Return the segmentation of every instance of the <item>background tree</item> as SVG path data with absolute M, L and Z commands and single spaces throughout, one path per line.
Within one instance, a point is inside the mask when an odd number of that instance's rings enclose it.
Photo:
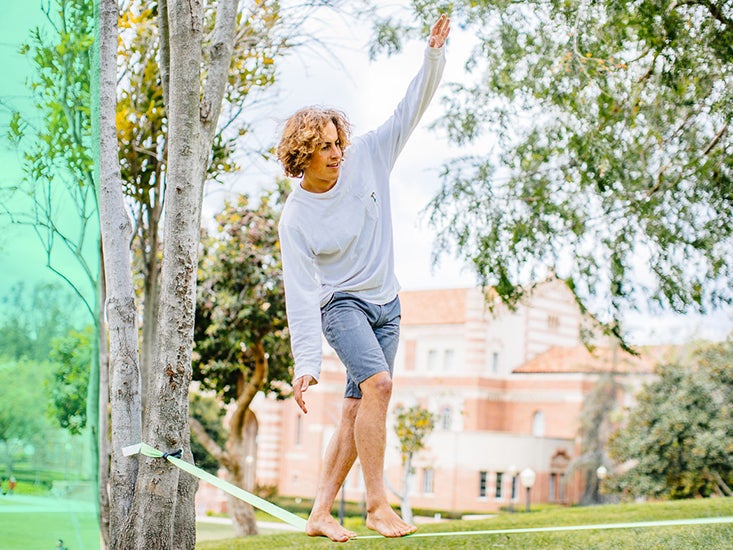
M 394 492 L 401 501 L 401 511 L 403 520 L 411 524 L 413 515 L 410 500 L 410 481 L 414 473 L 412 465 L 413 456 L 426 447 L 426 439 L 434 429 L 435 423 L 435 417 L 429 410 L 417 405 L 409 407 L 399 404 L 394 410 L 394 430 L 399 440 L 402 465 L 403 466 L 402 487 L 400 493 Z
M 715 494 L 733 496 L 733 387 L 733 339 L 722 343 L 701 345 L 687 362 L 657 366 L 658 380 L 646 386 L 638 397 L 638 403 L 630 412 L 625 424 L 612 436 L 609 448 L 610 456 L 620 464 L 616 472 L 606 480 L 609 489 L 630 496 L 685 498 Z
M 0 321 L 0 355 L 10 359 L 19 359 L 23 358 L 36 361 L 48 360 L 54 339 L 64 335 L 73 328 L 83 326 L 84 316 L 69 315 L 68 304 L 76 299 L 75 295 L 68 289 L 57 283 L 41 282 L 29 288 L 22 282 L 10 287 L 0 299 L 3 315 Z
M 67 335 L 54 339 L 49 357 L 51 361 L 57 365 L 46 385 L 46 389 L 50 396 L 47 412 L 62 428 L 68 429 L 71 434 L 78 435 L 82 433 L 87 423 L 87 393 L 90 375 L 91 356 L 94 351 L 94 340 L 97 336 L 93 326 L 89 326 L 83 330 L 71 330 Z
M 578 432 L 581 443 L 581 454 L 570 462 L 565 480 L 570 480 L 573 472 L 580 471 L 584 477 L 583 492 L 580 498 L 580 504 L 587 505 L 600 502 L 600 483 L 597 474 L 597 468 L 603 465 L 607 467 L 611 464 L 607 452 L 608 442 L 614 428 L 614 414 L 619 408 L 618 398 L 621 387 L 614 372 L 600 374 L 592 389 L 584 398 L 579 417 L 580 426 Z
M 375 26 L 376 42 L 389 51 L 399 50 L 401 38 L 424 28 L 438 9 L 448 9 L 462 37 L 475 36 L 463 80 L 449 85 L 449 93 L 444 99 L 445 115 L 438 123 L 452 142 L 468 152 L 444 164 L 441 189 L 426 210 L 440 232 L 435 251 L 454 250 L 471 262 L 482 283 L 493 286 L 503 301 L 513 305 L 551 268 L 568 281 L 579 302 L 620 335 L 618 324 L 626 311 L 649 306 L 680 312 L 703 311 L 730 303 L 733 298 L 732 240 L 733 222 L 733 136 L 730 131 L 733 95 L 730 77 L 733 60 L 733 8 L 728 1 L 692 1 L 642 0 L 630 3 L 570 1 L 495 2 L 466 0 L 448 3 L 440 1 L 413 2 L 408 12 L 382 14 Z
M 199 271 L 195 333 L 194 378 L 200 382 L 201 388 L 215 391 L 220 400 L 231 407 L 227 440 L 223 449 L 208 433 L 202 423 L 195 418 L 190 419 L 193 432 L 198 440 L 226 471 L 230 482 L 251 492 L 255 489 L 257 419 L 249 407 L 258 391 L 280 394 L 280 382 L 290 382 L 292 362 L 286 316 L 277 223 L 284 198 L 284 184 L 278 190 L 263 193 L 254 206 L 246 195 L 240 195 L 235 203 L 227 203 L 223 211 L 216 216 L 217 234 L 204 239 Z M 257 534 L 256 520 L 251 506 L 236 499 L 229 499 L 236 534 Z
M 38 403 L 46 402 L 45 383 L 51 375 L 52 365 L 47 361 L 32 361 L 27 359 L 11 360 L 0 358 L 0 385 L 3 389 L 3 397 L 0 401 L 0 455 L 4 463 L 3 476 L 13 475 L 16 462 L 22 458 L 26 447 L 33 446 L 40 450 L 44 448 L 52 428 L 48 418 L 42 414 L 19 415 L 19 411 L 31 411 L 37 409 Z

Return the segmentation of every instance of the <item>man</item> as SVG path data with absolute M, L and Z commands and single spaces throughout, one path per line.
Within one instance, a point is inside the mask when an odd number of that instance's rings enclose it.
M 393 364 L 399 337 L 400 306 L 397 294 L 399 286 L 394 273 L 393 246 L 389 186 L 389 175 L 397 158 L 428 105 L 439 84 L 445 62 L 443 47 L 450 30 L 449 19 L 443 14 L 431 29 L 422 67 L 391 117 L 382 126 L 350 142 L 350 127 L 345 115 L 335 110 L 310 107 L 298 111 L 286 121 L 277 155 L 288 177 L 303 178 L 287 199 L 279 224 L 288 320 L 295 363 L 293 389 L 297 404 L 307 414 L 303 394 L 318 381 L 321 364 L 321 331 L 346 367 L 347 379 L 341 418 L 327 450 L 313 508 L 305 532 L 311 536 L 324 536 L 341 543 L 356 535 L 343 527 L 329 514 L 334 500 L 357 456 L 360 460 L 366 488 L 367 526 L 387 537 L 400 537 L 415 532 L 417 528 L 403 521 L 388 504 L 383 477 L 387 413 L 392 387 Z

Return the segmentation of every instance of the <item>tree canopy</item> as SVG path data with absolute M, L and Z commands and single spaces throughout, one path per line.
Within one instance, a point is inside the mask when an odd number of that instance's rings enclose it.
M 426 210 L 439 233 L 437 252 L 453 249 L 471 262 L 482 283 L 493 286 L 503 301 L 513 304 L 551 269 L 567 280 L 581 303 L 615 332 L 626 311 L 638 308 L 704 312 L 733 300 L 732 238 L 733 224 L 733 137 L 729 131 L 733 114 L 733 6 L 727 1 L 698 1 L 638 0 L 633 2 L 529 1 L 461 1 L 448 3 L 437 1 L 412 2 L 409 16 L 395 12 L 380 15 L 375 25 L 376 50 L 399 50 L 402 37 L 421 30 L 439 8 L 449 11 L 459 34 L 475 37 L 463 81 L 450 84 L 442 103 L 446 111 L 437 124 L 465 153 L 446 162 L 441 175 L 442 187 Z
M 638 397 L 638 403 L 630 412 L 625 424 L 612 436 L 609 447 L 610 456 L 620 465 L 617 472 L 607 480 L 608 489 L 632 496 L 687 498 L 717 494 L 733 495 L 733 396 L 733 339 L 720 343 L 703 345 L 693 352 L 689 360 L 659 366 L 656 371 L 660 378 L 646 387 Z

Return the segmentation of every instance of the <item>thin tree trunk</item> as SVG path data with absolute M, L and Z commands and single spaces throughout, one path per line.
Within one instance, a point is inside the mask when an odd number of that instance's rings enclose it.
M 116 72 L 118 8 L 116 0 L 101 0 L 99 17 L 100 47 L 99 113 L 100 221 L 107 295 L 105 309 L 109 330 L 110 380 L 110 393 L 112 436 L 110 480 L 110 548 L 128 548 L 119 544 L 129 519 L 137 473 L 137 458 L 122 456 L 123 447 L 140 441 L 141 427 L 140 387 L 138 345 L 137 313 L 133 287 L 129 247 L 132 225 L 125 208 L 119 164 L 116 124 Z
M 247 408 L 241 435 L 236 441 L 236 447 L 232 446 L 229 451 L 229 456 L 236 460 L 236 466 L 228 471 L 228 480 L 233 484 L 249 492 L 254 492 L 256 488 L 256 460 L 258 424 L 255 414 Z M 229 504 L 232 517 L 235 536 L 243 536 L 256 535 L 258 531 L 256 517 L 253 507 L 247 503 L 233 497 L 229 497 Z
M 109 427 L 109 356 L 107 339 L 108 339 L 107 325 L 104 319 L 103 309 L 106 301 L 106 289 L 104 273 L 103 254 L 99 290 L 99 298 L 100 314 L 98 331 L 99 343 L 99 399 L 98 403 L 99 425 L 99 486 L 100 508 L 100 524 L 103 546 L 108 547 L 110 543 L 110 505 L 108 488 L 110 463 Z
M 412 454 L 411 452 L 407 454 L 407 458 L 404 465 L 403 476 L 401 506 L 401 514 L 404 521 L 408 523 L 412 523 L 413 517 L 410 501 L 410 486 L 409 486 L 411 478 L 410 474 L 411 472 Z

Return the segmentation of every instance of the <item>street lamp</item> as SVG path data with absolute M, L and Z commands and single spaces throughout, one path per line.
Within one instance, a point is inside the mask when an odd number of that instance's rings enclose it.
M 608 472 L 607 468 L 602 465 L 597 468 L 596 473 L 599 482 L 598 487 L 599 502 L 603 505 L 603 496 L 601 492 L 601 488 L 603 481 L 607 476 Z
M 513 463 L 508 469 L 508 473 L 510 477 L 511 483 L 510 498 L 509 509 L 510 513 L 514 513 L 514 508 L 513 503 L 515 498 L 516 484 L 517 467 Z
M 531 468 L 527 467 L 520 474 L 520 478 L 522 483 L 526 489 L 526 506 L 525 511 L 528 512 L 530 511 L 530 496 L 531 490 L 536 480 L 536 474 Z

